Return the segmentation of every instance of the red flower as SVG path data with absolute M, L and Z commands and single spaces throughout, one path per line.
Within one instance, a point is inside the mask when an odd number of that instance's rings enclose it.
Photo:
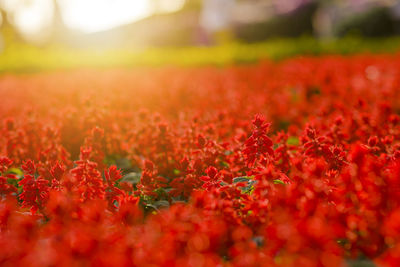
M 35 214 L 37 210 L 41 210 L 44 206 L 45 202 L 47 201 L 48 197 L 49 190 L 48 181 L 40 176 L 35 177 L 35 171 L 36 169 L 33 161 L 29 160 L 30 161 L 25 162 L 22 168 L 26 172 L 24 178 L 17 183 L 23 188 L 22 192 L 19 196 L 19 199 L 22 200 L 22 207 L 30 207 L 32 214 Z
M 86 149 L 82 148 L 79 160 L 75 161 L 76 167 L 70 171 L 77 182 L 76 187 L 72 189 L 77 192 L 80 197 L 81 201 L 84 201 L 98 198 L 102 199 L 105 193 L 103 181 L 100 173 L 97 168 L 97 164 L 88 160 L 92 149 L 88 148 Z
M 111 209 L 116 209 L 120 198 L 124 195 L 124 192 L 120 189 L 115 186 L 115 184 L 118 180 L 122 178 L 121 171 L 117 169 L 117 167 L 113 165 L 104 173 L 106 182 L 106 186 L 105 191 L 106 192 L 105 197 L 107 200 Z
M 217 169 L 215 167 L 211 166 L 205 170 L 207 176 L 204 176 L 200 177 L 200 181 L 201 179 L 204 183 L 205 182 L 202 187 L 206 189 L 206 190 L 210 190 L 214 188 L 220 187 L 221 179 Z
M 256 115 L 253 121 L 254 129 L 251 136 L 247 140 L 245 143 L 245 148 L 243 152 L 246 157 L 246 161 L 249 166 L 254 164 L 257 160 L 266 158 L 270 157 L 274 155 L 273 147 L 273 143 L 271 139 L 267 136 L 268 130 L 271 124 L 270 123 L 266 123 L 264 117 L 260 115 Z

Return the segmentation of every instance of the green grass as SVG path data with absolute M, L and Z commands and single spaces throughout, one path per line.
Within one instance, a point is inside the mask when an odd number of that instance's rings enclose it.
M 23 72 L 60 69 L 93 67 L 97 68 L 172 65 L 194 66 L 203 65 L 224 65 L 238 63 L 249 63 L 264 59 L 278 60 L 298 55 L 345 54 L 351 54 L 364 52 L 379 53 L 395 53 L 400 51 L 400 38 L 374 39 L 367 40 L 354 37 L 336 40 L 324 41 L 304 37 L 299 39 L 282 39 L 253 44 L 230 43 L 223 45 L 204 47 L 160 48 L 114 50 L 76 49 L 75 50 L 61 47 L 53 47 L 41 48 L 20 44 L 9 45 L 0 55 L 0 72 Z

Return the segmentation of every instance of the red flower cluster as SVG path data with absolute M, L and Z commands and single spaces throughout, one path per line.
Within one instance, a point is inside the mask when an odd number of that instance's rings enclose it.
M 258 64 L 220 68 L 214 67 L 79 71 L 23 75 L 3 75 L 0 79 L 0 229 L 0 265 L 7 266 L 313 266 L 344 266 L 359 262 L 374 263 L 380 266 L 399 266 L 400 255 L 400 55 L 361 55 L 348 57 L 329 56 L 296 58 L 276 63 L 264 62 Z

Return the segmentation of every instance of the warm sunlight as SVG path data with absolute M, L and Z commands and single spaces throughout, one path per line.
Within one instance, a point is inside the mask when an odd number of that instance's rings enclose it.
M 109 29 L 119 25 L 131 22 L 147 16 L 149 15 L 151 10 L 149 2 L 146 0 L 84 0 L 86 1 L 78 0 L 58 0 L 63 14 L 64 21 L 68 27 L 80 30 L 86 32 L 94 32 Z
M 0 267 L 100 266 L 275 267 L 400 267 L 400 0 L 0 0 Z
M 107 30 L 117 26 L 133 22 L 143 18 L 152 14 L 156 11 L 161 12 L 172 12 L 180 9 L 184 5 L 185 0 L 54 0 L 0 0 L 0 6 L 12 14 L 10 17 L 14 23 L 24 35 L 36 36 L 47 28 L 51 26 L 53 17 L 54 3 L 58 4 L 65 25 L 69 28 L 87 33 Z
M 2 7 L 3 7 L 12 14 L 11 17 L 13 22 L 23 34 L 30 35 L 36 35 L 42 32 L 45 28 L 50 26 L 52 22 L 54 6 L 53 8 L 53 2 L 48 0 L 20 1 L 22 0 L 2 0 L 0 2 Z

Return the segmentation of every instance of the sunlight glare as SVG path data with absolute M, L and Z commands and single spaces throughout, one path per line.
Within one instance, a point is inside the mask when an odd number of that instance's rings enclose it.
M 185 0 L 54 0 L 0 0 L 0 6 L 9 12 L 14 25 L 18 28 L 20 32 L 26 36 L 40 37 L 49 32 L 53 22 L 55 8 L 54 3 L 58 4 L 65 27 L 87 33 L 97 32 L 111 29 L 118 26 L 131 23 L 151 15 L 155 12 L 159 12 L 164 13 L 177 11 L 183 7 Z M 155 11 L 153 4 L 155 3 L 158 5 Z
M 3 1 L 2 6 L 8 11 L 12 13 L 11 17 L 13 22 L 17 27 L 22 34 L 30 36 L 38 35 L 40 33 L 47 27 L 52 24 L 54 6 L 52 1 L 46 0 L 36 0 L 34 1 Z
M 150 11 L 150 7 L 147 0 L 59 0 L 59 3 L 62 10 L 64 22 L 68 27 L 86 32 L 93 32 L 105 30 L 140 19 L 149 15 Z
M 178 10 L 182 8 L 185 3 L 185 0 L 158 0 L 159 7 L 160 11 L 165 12 L 173 12 Z

